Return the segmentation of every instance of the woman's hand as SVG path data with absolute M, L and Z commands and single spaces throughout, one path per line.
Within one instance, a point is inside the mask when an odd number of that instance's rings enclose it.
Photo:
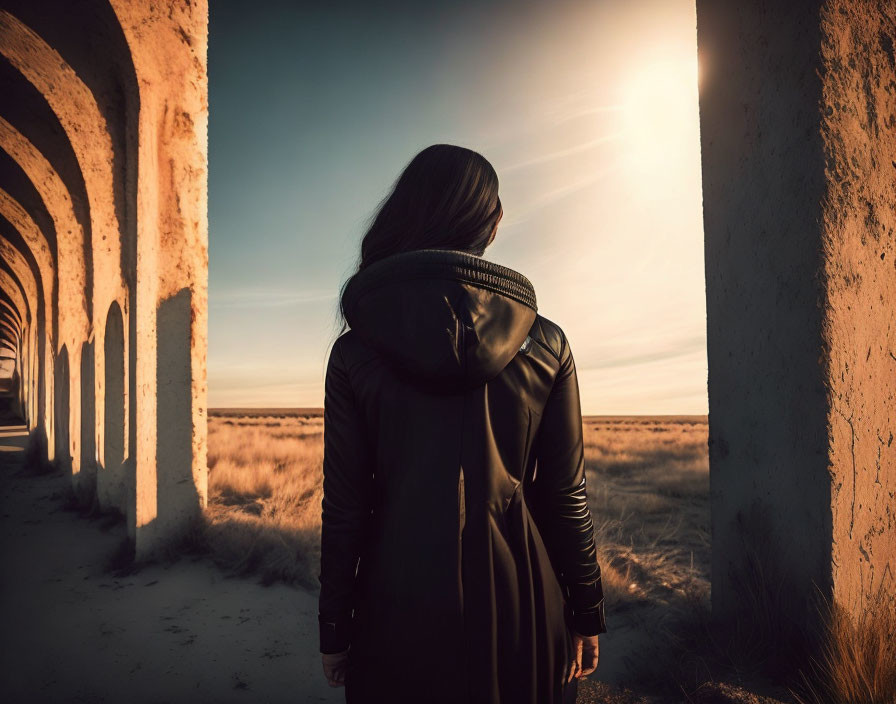
M 593 673 L 597 667 L 599 654 L 598 636 L 583 636 L 572 630 L 570 631 L 573 641 L 575 656 L 575 661 L 570 664 L 569 672 L 567 682 L 571 681 L 574 678 L 579 679 Z
M 327 654 L 322 654 L 322 659 L 324 674 L 328 682 L 331 687 L 341 687 L 345 686 L 345 676 L 349 650 L 347 649 L 341 653 Z

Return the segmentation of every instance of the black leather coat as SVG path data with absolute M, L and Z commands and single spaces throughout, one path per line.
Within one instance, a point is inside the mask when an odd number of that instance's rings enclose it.
M 559 327 L 537 314 L 533 285 L 517 272 L 466 253 L 446 250 L 423 250 L 386 257 L 353 277 L 345 290 L 344 304 L 350 331 L 339 337 L 330 353 L 325 386 L 325 441 L 320 610 L 321 652 L 349 651 L 347 702 L 560 703 L 564 671 L 572 656 L 568 624 L 587 635 L 606 631 L 591 515 L 586 503 L 581 412 L 575 367 L 568 342 Z

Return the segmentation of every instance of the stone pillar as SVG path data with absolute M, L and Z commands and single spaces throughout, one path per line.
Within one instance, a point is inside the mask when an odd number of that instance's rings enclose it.
M 896 38 L 892 0 L 770 1 L 725 2 L 697 0 L 707 302 L 712 523 L 712 604 L 716 617 L 727 618 L 764 588 L 776 622 L 813 620 L 813 596 L 820 594 L 857 616 L 881 594 L 888 609 L 896 598 L 896 207 Z
M 208 8 L 206 0 L 183 3 L 159 3 L 148 0 L 110 0 L 130 48 L 139 87 L 136 278 L 136 420 L 133 436 L 136 465 L 136 509 L 134 520 L 137 557 L 147 555 L 181 531 L 207 504 L 206 436 L 207 264 L 207 130 L 208 108 L 207 63 Z

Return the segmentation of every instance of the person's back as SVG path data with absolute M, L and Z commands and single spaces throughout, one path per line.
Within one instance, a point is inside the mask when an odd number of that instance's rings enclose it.
M 581 418 L 575 369 L 569 345 L 559 327 L 537 314 L 535 292 L 525 276 L 462 250 L 427 248 L 388 254 L 361 268 L 344 289 L 342 307 L 350 330 L 339 337 L 331 351 L 326 380 L 324 486 L 320 609 L 322 653 L 340 652 L 350 645 L 345 681 L 348 702 L 560 702 L 570 663 L 576 659 L 570 626 L 584 637 L 605 631 L 600 575 L 585 494 Z

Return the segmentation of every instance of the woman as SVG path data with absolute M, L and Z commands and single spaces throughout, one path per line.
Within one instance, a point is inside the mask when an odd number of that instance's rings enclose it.
M 575 368 L 568 341 L 558 326 L 537 314 L 534 288 L 522 274 L 480 258 L 494 238 L 502 213 L 496 171 L 479 153 L 443 143 L 423 150 L 405 168 L 362 241 L 360 267 L 343 288 L 340 307 L 350 330 L 338 337 L 331 351 L 325 380 L 325 443 L 319 615 L 324 672 L 332 686 L 346 686 L 346 702 L 426 702 L 502 704 L 574 702 L 577 679 L 594 671 L 598 659 L 598 634 L 605 631 L 602 588 L 585 488 L 581 413 Z

